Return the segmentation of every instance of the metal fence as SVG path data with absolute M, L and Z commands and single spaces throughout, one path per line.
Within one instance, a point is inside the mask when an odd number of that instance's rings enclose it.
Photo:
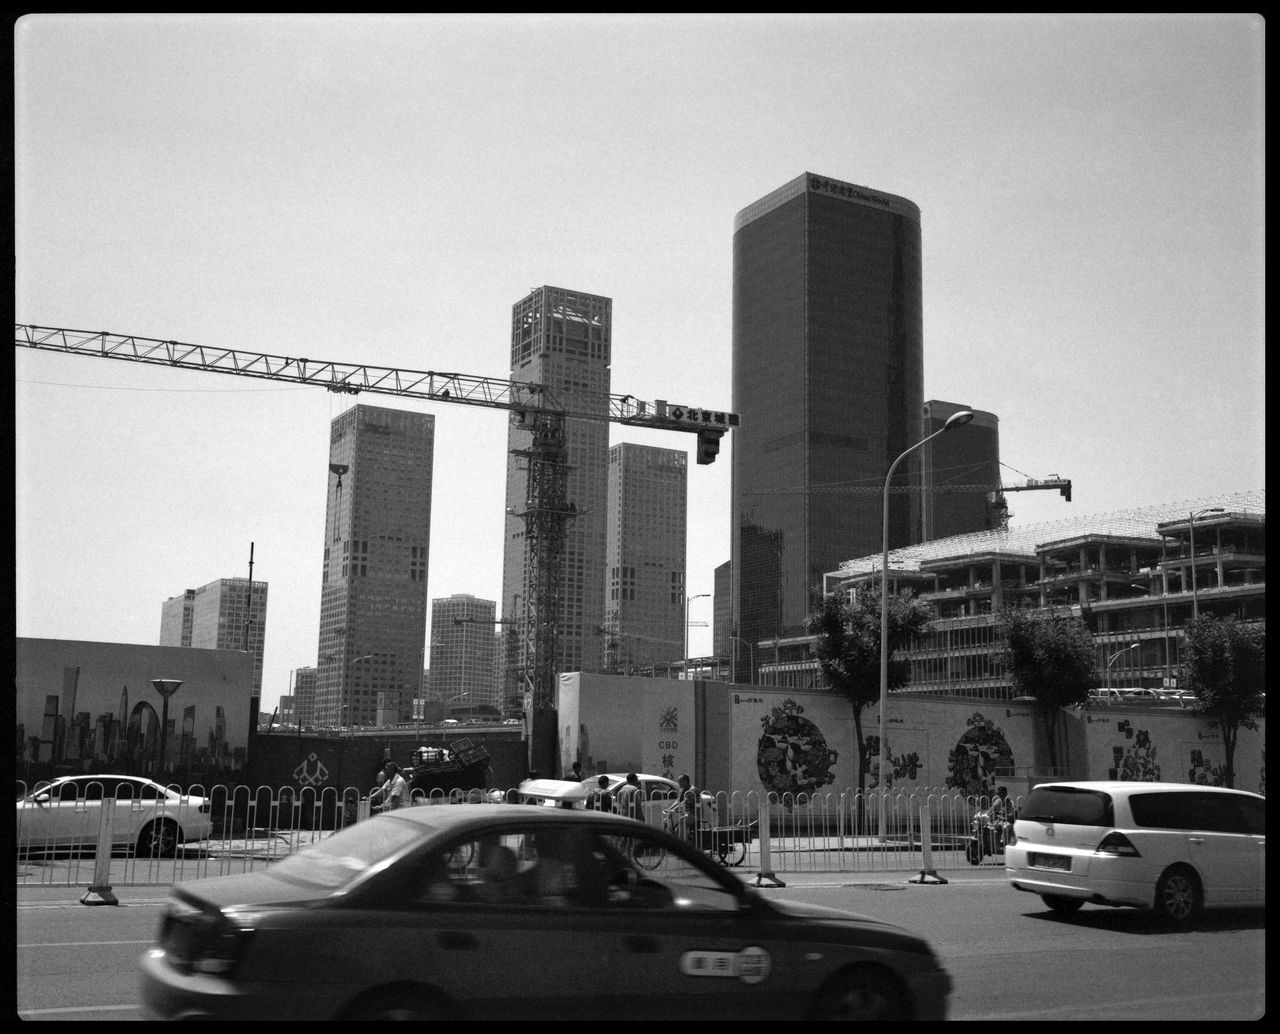
M 176 882 L 259 870 L 369 814 L 368 794 L 354 787 L 298 790 L 292 787 L 171 787 L 174 796 L 142 800 L 94 783 L 75 796 L 35 803 L 22 781 L 17 784 L 16 860 L 18 886 L 165 886 Z M 712 794 L 698 823 L 678 822 L 668 799 L 647 812 L 647 821 L 668 826 L 743 875 L 807 872 L 849 873 L 922 871 L 971 864 L 968 851 L 975 812 L 988 808 L 989 800 L 921 786 L 910 791 L 859 794 L 854 790 L 795 796 L 744 790 Z M 521 800 L 517 788 L 477 788 L 414 794 L 410 807 Z M 182 830 L 172 843 L 155 841 L 154 826 L 169 821 Z M 978 861 L 991 865 L 1003 859 L 989 854 Z M 187 826 L 193 815 L 204 816 Z

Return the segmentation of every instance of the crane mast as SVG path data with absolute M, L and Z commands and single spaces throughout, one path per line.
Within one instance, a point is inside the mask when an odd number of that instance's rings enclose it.
M 518 516 L 524 521 L 529 552 L 524 599 L 529 602 L 522 632 L 527 690 L 534 712 L 552 707 L 556 685 L 555 643 L 566 533 L 578 510 L 567 498 L 568 452 L 565 437 L 565 419 L 603 421 L 656 430 L 690 432 L 698 435 L 697 462 L 713 463 L 722 435 L 740 422 L 736 414 L 656 400 L 651 402 L 630 395 L 575 393 L 583 404 L 582 410 L 563 405 L 546 384 L 435 371 L 422 371 L 276 355 L 107 332 L 15 324 L 15 346 L 214 373 L 219 373 L 319 386 L 331 392 L 354 395 L 364 392 L 506 410 L 514 427 L 530 432 L 529 447 L 511 451 L 528 462 L 526 507 Z

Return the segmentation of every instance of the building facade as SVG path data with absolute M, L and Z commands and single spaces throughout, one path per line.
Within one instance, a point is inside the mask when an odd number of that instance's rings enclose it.
M 601 663 L 604 614 L 608 468 L 608 395 L 610 387 L 612 301 L 608 298 L 544 285 L 513 305 L 510 379 L 546 385 L 565 408 L 584 413 L 599 412 L 602 419 L 567 419 L 564 426 L 567 451 L 567 501 L 577 514 L 568 524 L 557 580 L 559 598 L 551 615 L 555 628 L 555 671 L 564 672 L 595 668 Z M 502 609 L 503 626 L 516 629 L 515 667 L 506 672 L 504 694 L 527 683 L 531 663 L 529 645 L 531 555 L 523 515 L 528 512 L 530 432 L 514 421 L 509 431 Z
M 965 410 L 973 412 L 975 417 L 960 429 L 939 436 L 921 447 L 921 542 L 973 532 L 991 531 L 1004 526 L 1007 512 L 1004 496 L 996 490 L 1001 484 L 998 418 L 992 413 L 954 403 L 932 400 L 924 404 L 922 438 L 926 438 L 941 430 L 950 416 Z
M 332 420 L 331 431 L 316 686 L 316 724 L 330 726 L 368 725 L 376 721 L 379 705 L 402 721 L 412 717 L 412 701 L 419 693 L 425 658 L 428 566 L 433 463 L 434 419 L 431 415 L 359 404 Z
M 253 657 L 253 689 L 260 697 L 268 591 L 268 583 L 244 578 L 223 578 L 166 600 L 162 605 L 160 645 L 191 647 L 201 649 L 226 649 L 248 651 Z
M 465 594 L 455 594 L 449 597 L 432 599 L 430 643 L 431 669 L 430 702 L 474 708 L 480 705 L 489 705 L 501 710 L 497 641 L 495 635 L 496 602 Z
M 290 700 L 290 717 L 285 719 L 285 697 L 281 701 L 281 721 L 287 721 L 302 728 L 313 728 L 316 724 L 316 703 L 317 669 L 313 667 L 303 667 L 294 670 L 291 675 Z
M 1265 493 L 1261 491 L 1203 500 L 1167 504 L 931 541 L 890 553 L 890 592 L 909 589 L 933 605 L 937 619 L 908 649 L 912 678 L 903 693 L 1008 700 L 1015 692 L 1001 662 L 1003 644 L 998 618 L 1002 608 L 1016 606 L 1076 615 L 1092 633 L 1101 685 L 1095 692 L 1102 704 L 1115 697 L 1180 698 L 1182 628 L 1198 611 L 1255 623 L 1265 621 Z M 879 554 L 847 562 L 826 577 L 828 592 L 880 586 Z M 803 686 L 822 682 L 811 658 L 768 673 L 777 684 Z
M 825 573 L 848 557 L 866 555 L 881 546 L 881 494 L 829 489 L 880 486 L 893 460 L 920 438 L 924 397 L 920 211 L 906 198 L 806 173 L 737 213 L 733 244 L 733 409 L 741 417 L 732 450 L 732 520 L 733 634 L 755 644 L 771 638 L 772 649 L 756 651 L 758 664 L 796 650 L 779 645 L 802 632 Z M 920 526 L 919 493 L 895 493 L 890 501 L 889 538 L 894 547 L 916 542 Z M 919 484 L 917 455 L 900 465 L 900 484 Z
M 686 573 L 687 499 L 687 455 L 684 451 L 623 443 L 609 449 L 606 554 L 607 581 L 602 628 L 604 670 L 626 672 L 678 660 L 683 656 L 683 631 Z

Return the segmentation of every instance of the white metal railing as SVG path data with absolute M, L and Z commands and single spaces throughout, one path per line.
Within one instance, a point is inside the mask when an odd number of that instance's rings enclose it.
M 880 835 L 880 793 L 858 794 L 853 788 L 815 794 L 781 795 L 754 790 L 717 792 L 697 828 L 674 829 L 746 876 L 753 872 L 898 872 L 966 865 L 973 813 L 987 805 L 988 799 L 937 788 L 919 787 L 884 793 L 885 827 Z M 56 844 L 40 838 L 42 831 L 20 804 L 16 829 L 18 886 L 93 886 L 106 877 L 111 886 L 157 885 L 258 870 L 368 815 L 368 797 L 356 787 L 315 789 L 212 786 L 187 788 L 183 793 L 211 801 L 209 833 L 196 839 L 184 835 L 171 849 L 152 854 L 138 842 L 116 843 L 106 868 L 97 865 L 97 848 L 102 830 L 92 801 L 55 801 L 44 804 L 45 819 L 73 819 L 69 836 Z M 448 792 L 414 793 L 410 806 L 519 800 L 516 788 L 457 788 Z M 137 822 L 127 803 L 118 801 L 111 822 Z M 177 805 L 158 802 L 154 818 L 179 818 Z M 649 811 L 649 821 L 665 822 L 662 808 Z M 926 838 L 920 815 L 927 806 L 929 819 Z M 17 785 L 19 803 L 28 792 L 21 780 Z

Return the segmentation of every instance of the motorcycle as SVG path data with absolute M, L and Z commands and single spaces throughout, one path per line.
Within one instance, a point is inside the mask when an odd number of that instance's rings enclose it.
M 1003 853 L 1007 837 L 1007 832 L 1012 824 L 993 816 L 990 809 L 978 809 L 973 815 L 970 834 L 966 848 L 966 856 L 971 865 L 979 865 L 985 857 Z

